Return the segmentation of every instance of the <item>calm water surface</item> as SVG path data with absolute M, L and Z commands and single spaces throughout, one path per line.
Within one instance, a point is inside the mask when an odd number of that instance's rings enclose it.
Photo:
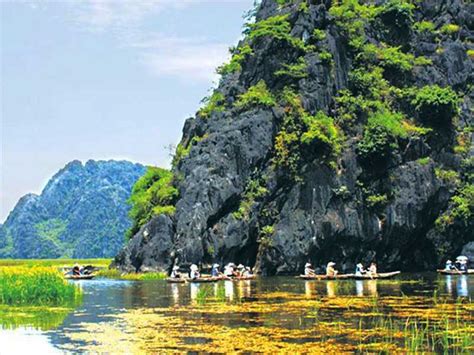
M 38 317 L 7 315 L 0 316 L 0 353 L 60 353 L 74 351 L 142 353 L 146 352 L 235 351 L 249 352 L 324 351 L 402 351 L 415 346 L 406 338 L 414 338 L 411 322 L 416 321 L 415 327 L 428 324 L 429 332 L 441 334 L 442 328 L 449 324 L 450 329 L 458 329 L 460 334 L 451 340 L 456 352 L 469 352 L 474 349 L 472 342 L 474 311 L 471 301 L 474 295 L 474 276 L 440 276 L 433 274 L 407 274 L 391 280 L 350 281 L 305 281 L 289 277 L 272 277 L 240 282 L 224 281 L 212 284 L 168 284 L 163 281 L 118 281 L 102 279 L 76 282 L 84 292 L 83 302 L 76 309 L 56 314 L 43 313 Z M 425 344 L 433 350 L 442 345 L 427 340 Z

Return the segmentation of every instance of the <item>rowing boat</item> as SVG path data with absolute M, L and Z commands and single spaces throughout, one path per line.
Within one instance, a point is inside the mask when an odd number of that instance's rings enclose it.
M 232 279 L 232 280 L 236 281 L 251 280 L 256 279 L 256 275 L 251 275 L 247 276 L 237 276 Z
M 187 281 L 183 278 L 174 278 L 170 277 L 165 280 L 169 283 L 184 283 Z
M 441 274 L 450 275 L 459 275 L 474 274 L 474 269 L 469 269 L 466 271 L 452 270 L 438 269 L 437 272 Z
M 216 282 L 222 280 L 226 279 L 225 278 L 218 276 L 220 277 L 204 277 L 193 279 L 188 278 L 187 277 L 186 282 L 193 283 L 205 283 Z
M 300 275 L 296 278 L 298 278 L 306 280 L 330 280 L 343 279 L 347 279 L 351 278 L 354 274 L 339 274 L 335 276 L 323 275 Z
M 400 271 L 393 271 L 395 272 L 379 273 L 378 273 L 374 275 L 369 274 L 357 275 L 354 274 L 351 278 L 358 280 L 362 280 L 381 279 L 385 279 L 393 277 L 401 273 Z
M 93 279 L 96 275 L 92 274 L 88 274 L 90 275 L 67 275 L 63 276 L 67 279 L 74 280 L 89 280 Z

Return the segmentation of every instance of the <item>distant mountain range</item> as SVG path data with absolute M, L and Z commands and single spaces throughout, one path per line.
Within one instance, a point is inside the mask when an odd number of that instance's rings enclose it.
M 126 201 L 136 180 L 145 172 L 145 166 L 125 161 L 96 161 L 90 160 L 84 164 L 77 160 L 69 163 L 51 178 L 40 195 L 28 194 L 22 197 L 11 212 L 4 224 L 0 226 L 0 258 L 47 258 L 70 257 L 77 258 L 110 257 L 115 256 L 125 242 L 125 233 L 131 224 L 128 215 L 129 207 Z

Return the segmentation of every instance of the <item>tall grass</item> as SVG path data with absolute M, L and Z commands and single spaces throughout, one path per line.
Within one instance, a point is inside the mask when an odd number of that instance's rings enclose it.
M 43 267 L 28 268 L 24 267 L 6 267 L 0 269 L 0 304 L 15 306 L 33 305 L 38 306 L 56 306 L 73 305 L 80 295 L 80 290 L 75 286 L 67 282 L 61 273 L 53 268 Z
M 112 259 L 0 259 L 0 267 L 20 266 L 27 267 L 36 267 L 40 266 L 45 267 L 52 267 L 50 266 L 62 267 L 71 266 L 77 263 L 81 265 L 89 265 L 106 267 L 110 265 Z

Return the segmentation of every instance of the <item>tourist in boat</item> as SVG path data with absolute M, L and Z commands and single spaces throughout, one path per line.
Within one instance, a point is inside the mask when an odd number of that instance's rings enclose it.
M 211 276 L 214 277 L 219 277 L 221 274 L 219 270 L 219 264 L 216 263 L 212 265 L 211 272 Z
M 306 276 L 315 276 L 315 271 L 312 267 L 311 263 L 307 262 L 305 265 L 304 274 Z
M 253 276 L 252 272 L 250 267 L 246 266 L 244 270 L 242 276 L 246 277 L 250 277 Z
M 179 267 L 180 266 L 177 265 L 173 266 L 172 271 L 170 277 L 173 278 L 181 278 L 181 274 L 179 272 Z
M 445 265 L 445 269 L 446 271 L 450 271 L 454 269 L 455 269 L 455 268 L 451 260 L 447 260 Z
M 460 272 L 467 272 L 468 270 L 468 258 L 465 256 L 458 256 L 456 259 L 456 263 Z
M 72 274 L 75 276 L 81 276 L 81 269 L 80 265 L 76 263 L 73 267 L 72 270 Z
M 232 263 L 228 263 L 224 268 L 224 276 L 229 277 L 233 277 L 235 273 L 234 272 L 234 264 Z
M 373 262 L 372 262 L 368 270 L 368 274 L 372 276 L 377 275 L 377 267 L 375 263 Z
M 244 273 L 245 268 L 243 264 L 239 264 L 237 267 L 237 276 L 239 277 L 243 276 L 243 271 Z
M 338 273 L 338 271 L 333 267 L 337 264 L 336 263 L 331 261 L 331 262 L 328 263 L 326 269 L 326 275 L 331 277 L 335 277 Z
M 365 272 L 367 272 L 362 264 L 363 263 L 359 263 L 356 265 L 355 274 L 357 276 L 361 276 L 365 274 L 367 273 Z
M 190 268 L 190 278 L 194 280 L 200 277 L 199 269 L 197 265 L 193 264 L 192 264 Z

